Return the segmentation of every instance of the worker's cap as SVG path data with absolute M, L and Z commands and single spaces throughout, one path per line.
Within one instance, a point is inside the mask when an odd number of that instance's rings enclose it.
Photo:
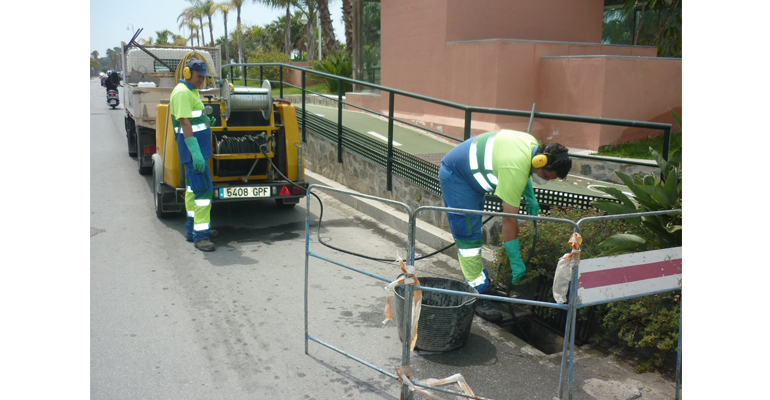
M 207 77 L 211 77 L 207 70 L 206 65 L 203 61 L 196 59 L 192 59 L 187 62 L 187 66 L 190 70 L 191 71 L 196 71 L 202 76 Z

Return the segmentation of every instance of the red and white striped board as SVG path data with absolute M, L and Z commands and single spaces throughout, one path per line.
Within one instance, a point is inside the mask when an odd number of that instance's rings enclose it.
M 585 305 L 598 304 L 617 299 L 630 298 L 682 288 L 682 247 L 672 248 L 583 260 L 579 264 L 578 289 L 578 304 Z

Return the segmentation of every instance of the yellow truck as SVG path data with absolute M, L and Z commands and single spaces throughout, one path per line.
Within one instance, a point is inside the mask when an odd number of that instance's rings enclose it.
M 199 89 L 207 116 L 215 117 L 215 123 L 211 126 L 213 158 L 208 162 L 214 186 L 213 202 L 248 201 L 273 199 L 278 208 L 292 208 L 305 196 L 308 185 L 305 181 L 301 139 L 298 128 L 295 108 L 287 101 L 273 98 L 269 81 L 264 81 L 261 87 L 235 87 L 226 80 L 219 80 L 218 48 L 186 48 L 185 54 L 173 54 L 173 57 L 161 58 L 167 66 L 152 72 L 126 69 L 127 103 L 132 102 L 131 112 L 127 111 L 126 128 L 130 153 L 131 147 L 131 127 L 135 134 L 135 145 L 140 173 L 152 172 L 155 210 L 158 218 L 164 218 L 184 210 L 185 178 L 184 165 L 180 163 L 168 106 L 171 92 L 176 82 L 172 86 L 167 82 L 168 74 L 173 75 L 178 65 L 194 51 L 199 57 L 205 49 L 214 49 L 215 57 L 201 57 L 207 64 L 216 84 L 213 88 Z M 152 51 L 158 56 L 163 54 L 148 46 L 144 50 Z M 124 62 L 124 66 L 138 65 Z
M 262 199 L 274 199 L 279 208 L 292 208 L 305 196 L 308 185 L 305 181 L 301 139 L 299 133 L 295 108 L 287 101 L 273 99 L 269 82 L 265 80 L 261 88 L 234 88 L 224 79 L 218 96 L 204 95 L 205 113 L 217 119 L 211 127 L 212 135 L 213 158 L 209 163 L 214 187 L 213 202 L 240 201 Z M 156 129 L 157 152 L 152 155 L 153 186 L 155 190 L 155 207 L 157 216 L 161 218 L 184 208 L 184 167 L 179 161 L 167 99 L 157 105 L 158 125 Z

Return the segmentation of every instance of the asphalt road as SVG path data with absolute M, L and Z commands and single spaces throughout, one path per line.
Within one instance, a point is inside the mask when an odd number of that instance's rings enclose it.
M 213 205 L 212 228 L 220 232 L 215 253 L 202 253 L 184 240 L 184 217 L 157 219 L 153 209 L 151 176 L 138 175 L 136 160 L 127 155 L 122 106 L 110 111 L 98 80 L 90 80 L 90 398 L 101 399 L 398 399 L 400 383 L 387 376 L 311 341 L 305 355 L 304 319 L 305 245 L 305 220 L 311 224 L 310 249 L 326 258 L 394 280 L 400 272 L 395 263 L 372 261 L 335 251 L 319 244 L 315 234 L 321 212 L 317 199 L 311 198 L 309 215 L 304 201 L 292 210 L 279 210 L 272 201 Z M 309 280 L 309 334 L 389 372 L 401 363 L 401 347 L 394 321 L 383 326 L 386 282 L 311 257 Z M 438 379 L 461 373 L 477 395 L 495 399 L 552 399 L 557 395 L 560 355 L 540 355 L 509 333 L 476 317 L 466 346 L 449 353 L 412 352 L 412 369 L 417 380 Z M 396 232 L 320 193 L 323 203 L 322 240 L 335 246 L 376 257 L 405 256 L 406 234 Z M 627 387 L 631 369 L 616 365 L 606 368 L 602 358 L 581 351 L 576 369 L 575 399 L 607 398 L 600 393 Z M 418 276 L 433 276 L 462 280 L 457 261 L 440 254 L 417 264 Z M 628 397 L 611 398 L 672 399 L 673 385 L 653 376 Z M 631 382 L 644 381 L 635 375 Z

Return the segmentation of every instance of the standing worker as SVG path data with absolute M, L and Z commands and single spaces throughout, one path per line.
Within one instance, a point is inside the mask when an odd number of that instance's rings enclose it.
M 197 59 L 190 59 L 186 64 L 183 77 L 171 93 L 169 106 L 172 116 L 172 124 L 174 129 L 180 161 L 185 166 L 186 178 L 185 206 L 187 213 L 186 232 L 187 240 L 192 241 L 197 249 L 204 251 L 215 251 L 215 245 L 210 241 L 210 237 L 216 236 L 215 231 L 210 230 L 210 216 L 213 185 L 208 160 L 212 158 L 211 120 L 204 112 L 204 105 L 200 98 L 198 89 L 203 85 L 205 77 L 211 77 L 204 62 Z
M 445 207 L 484 211 L 485 192 L 492 192 L 503 201 L 503 213 L 518 214 L 522 194 L 526 200 L 526 210 L 529 215 L 538 215 L 539 207 L 532 184 L 533 179 L 540 184 L 556 178 L 565 179 L 572 165 L 567 148 L 557 143 L 541 144 L 532 136 L 527 133 L 509 130 L 501 130 L 482 134 L 461 143 L 447 154 L 442 160 L 439 173 L 441 189 Z M 481 215 L 447 212 L 451 231 L 458 249 L 458 257 L 465 280 L 481 294 L 491 286 L 488 272 L 483 266 L 482 256 Z M 504 248 L 509 258 L 513 284 L 522 277 L 527 269 L 520 258 L 518 219 L 505 217 L 502 222 Z M 477 299 L 475 310 L 480 317 L 491 322 L 500 322 L 503 316 L 488 299 Z

